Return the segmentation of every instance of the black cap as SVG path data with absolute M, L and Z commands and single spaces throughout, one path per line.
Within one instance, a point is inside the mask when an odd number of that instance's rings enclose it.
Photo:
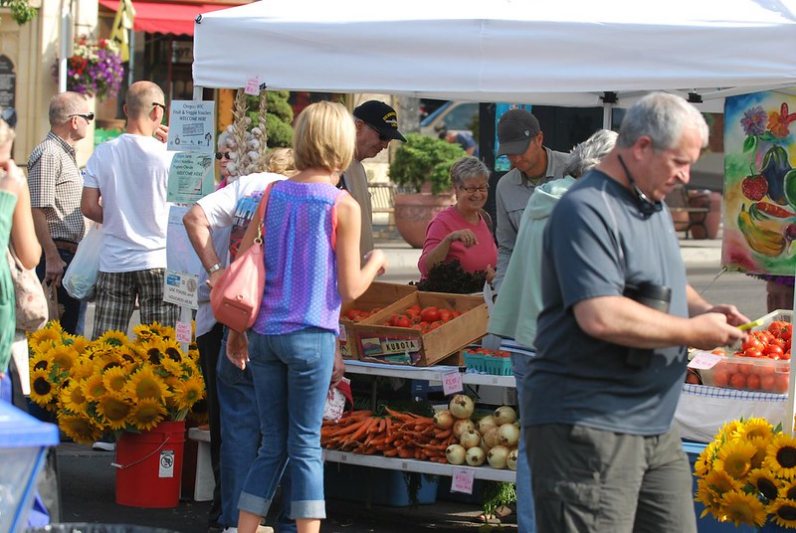
M 355 117 L 363 121 L 383 136 L 390 139 L 396 139 L 406 143 L 405 137 L 398 130 L 397 114 L 392 107 L 380 101 L 374 100 L 368 100 L 354 109 L 353 114 Z
M 535 116 L 523 109 L 511 109 L 502 115 L 497 127 L 498 133 L 499 149 L 497 155 L 515 155 L 524 153 L 527 149 L 531 140 L 541 131 L 539 123 Z

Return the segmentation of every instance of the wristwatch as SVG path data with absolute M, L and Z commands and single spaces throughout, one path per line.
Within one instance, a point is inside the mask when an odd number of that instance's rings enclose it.
M 222 269 L 222 265 L 221 264 L 217 262 L 207 269 L 206 270 L 207 274 L 210 275 L 213 273 Z

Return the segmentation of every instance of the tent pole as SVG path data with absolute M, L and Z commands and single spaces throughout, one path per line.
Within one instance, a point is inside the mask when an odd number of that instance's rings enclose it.
M 195 85 L 193 87 L 193 97 L 192 99 L 196 101 L 201 101 L 203 98 L 203 87 Z
M 613 107 L 618 103 L 618 97 L 616 92 L 606 91 L 600 98 L 603 102 L 603 129 L 612 130 L 612 113 Z

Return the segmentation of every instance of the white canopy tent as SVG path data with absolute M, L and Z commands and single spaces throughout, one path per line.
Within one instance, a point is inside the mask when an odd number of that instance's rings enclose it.
M 604 91 L 616 93 L 623 107 L 650 90 L 665 90 L 681 94 L 698 93 L 705 102 L 701 109 L 720 112 L 723 96 L 796 85 L 796 0 L 670 0 L 666 2 L 557 0 L 553 2 L 510 0 L 407 0 L 392 4 L 367 0 L 332 2 L 321 0 L 263 0 L 201 16 L 195 25 L 193 74 L 195 86 L 236 88 L 256 77 L 270 88 L 344 93 L 371 92 L 487 102 L 523 102 L 541 105 L 602 106 Z

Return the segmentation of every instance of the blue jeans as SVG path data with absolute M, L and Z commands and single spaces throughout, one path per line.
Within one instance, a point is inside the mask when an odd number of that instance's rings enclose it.
M 534 505 L 532 490 L 531 472 L 526 451 L 526 444 L 525 431 L 520 431 L 516 476 L 516 486 L 517 506 L 516 504 L 518 533 L 532 533 L 536 532 Z M 511 352 L 513 370 L 516 381 L 516 388 L 518 403 L 520 407 L 524 406 L 523 395 L 523 378 L 528 374 L 528 366 L 531 359 L 528 355 Z
M 221 430 L 220 460 L 221 512 L 217 522 L 226 527 L 236 527 L 238 522 L 238 503 L 245 479 L 256 457 L 261 440 L 260 423 L 251 371 L 248 367 L 243 371 L 234 366 L 226 356 L 226 339 L 227 331 L 224 327 L 224 334 L 216 366 L 217 399 Z M 296 529 L 295 522 L 287 517 L 287 495 L 290 489 L 289 474 L 282 477 L 281 484 L 284 495 L 282 509 L 277 520 L 276 532 L 281 533 L 294 533 Z
M 294 519 L 321 519 L 326 518 L 323 483 L 323 465 L 320 434 L 324 406 L 332 372 L 336 336 L 331 331 L 314 328 L 308 328 L 287 334 L 265 336 L 249 330 L 249 365 L 251 369 L 263 437 L 262 445 L 246 479 L 238 508 L 256 515 L 266 516 L 283 471 L 287 467 L 291 481 L 291 489 L 288 497 L 291 505 L 289 516 Z

